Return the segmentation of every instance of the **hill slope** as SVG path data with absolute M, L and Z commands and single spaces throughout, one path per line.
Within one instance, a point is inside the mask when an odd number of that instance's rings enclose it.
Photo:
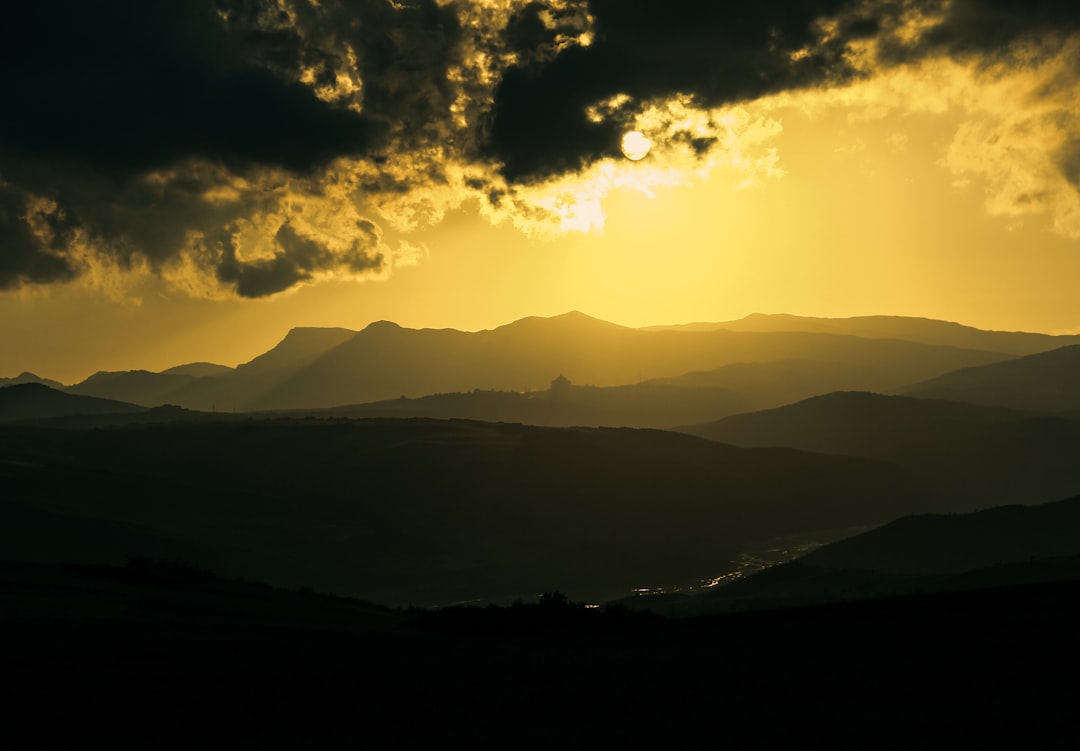
M 771 410 L 731 416 L 712 423 L 682 428 L 685 432 L 738 446 L 783 446 L 802 450 L 879 458 L 899 463 L 917 474 L 939 496 L 942 509 L 964 510 L 1006 503 L 1040 503 L 1080 491 L 1080 421 L 1045 417 L 1006 409 L 944 401 L 855 392 L 829 394 Z
M 851 335 L 860 337 L 898 339 L 928 344 L 997 351 L 1019 356 L 1040 352 L 1080 343 L 1080 335 L 1055 336 L 1040 333 L 992 331 L 983 330 L 951 322 L 915 317 L 889 316 L 864 316 L 844 318 L 807 317 L 784 314 L 752 314 L 740 320 L 716 323 L 698 323 L 679 326 L 649 327 L 653 329 L 704 331 L 722 330 L 752 332 L 765 332 L 794 331 Z
M 886 597 L 914 593 L 953 592 L 1061 581 L 1080 581 L 1080 495 L 1066 500 L 1033 506 L 1003 506 L 963 515 L 918 515 L 903 518 L 873 530 L 823 546 L 794 561 L 768 568 L 748 577 L 692 596 L 668 596 L 626 601 L 633 607 L 650 607 L 670 615 L 686 615 L 744 609 L 786 607 L 803 604 Z
M 569 430 L 459 422 L 278 420 L 154 425 L 83 432 L 0 428 L 0 458 L 7 503 L 64 517 L 69 530 L 85 523 L 120 525 L 170 540 L 170 553 L 196 560 L 212 551 L 216 571 L 292 586 L 304 584 L 390 603 L 443 602 L 473 597 L 519 596 L 557 588 L 580 596 L 699 579 L 726 570 L 745 542 L 798 531 L 880 523 L 926 506 L 922 490 L 897 468 L 882 462 L 778 450 L 736 449 L 669 432 L 624 430 Z M 10 524 L 3 533 L 26 550 L 29 536 Z M 155 550 L 116 549 L 120 563 L 130 554 L 158 555 Z
M 901 393 L 915 397 L 946 399 L 971 403 L 1038 411 L 1055 412 L 1080 409 L 1080 345 L 1073 345 L 1009 361 L 961 369 L 900 389 Z
M 128 414 L 142 412 L 143 408 L 136 405 L 113 400 L 64 393 L 39 383 L 24 383 L 22 384 L 0 387 L 0 422 L 24 422 L 77 415 L 101 415 Z

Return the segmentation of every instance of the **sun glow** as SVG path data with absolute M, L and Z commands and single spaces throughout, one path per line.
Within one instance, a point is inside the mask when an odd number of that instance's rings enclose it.
M 633 161 L 639 161 L 647 156 L 652 146 L 651 140 L 642 133 L 638 131 L 633 131 L 625 134 L 621 143 L 621 149 L 625 157 Z

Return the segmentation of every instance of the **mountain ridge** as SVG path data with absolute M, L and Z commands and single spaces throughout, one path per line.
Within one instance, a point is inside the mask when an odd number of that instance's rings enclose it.
M 729 416 L 710 423 L 683 427 L 678 430 L 721 442 L 747 447 L 784 446 L 800 450 L 870 457 L 896 462 L 914 472 L 939 493 L 944 510 L 969 510 L 979 504 L 1046 502 L 1075 492 L 1080 486 L 1080 465 L 1074 459 L 1080 452 L 1080 420 L 962 402 L 857 392 L 834 392 L 771 409 Z
M 842 331 L 853 319 L 828 319 L 835 332 L 770 331 L 633 329 L 597 319 L 577 310 L 551 317 L 528 317 L 491 329 L 473 332 L 450 329 L 410 329 L 389 321 L 375 321 L 359 331 L 337 327 L 295 327 L 274 347 L 233 369 L 192 363 L 155 374 L 146 371 L 100 372 L 69 388 L 69 392 L 112 398 L 148 406 L 173 403 L 193 410 L 230 411 L 316 409 L 479 390 L 522 392 L 543 388 L 560 372 L 576 384 L 603 387 L 626 386 L 647 381 L 668 381 L 672 385 L 692 385 L 694 372 L 701 385 L 738 392 L 745 409 L 761 409 L 837 388 L 892 391 L 964 367 L 984 365 L 1016 357 L 1000 351 L 967 349 L 954 344 L 859 336 Z M 780 321 L 760 316 L 743 320 L 770 320 L 770 328 L 799 328 L 803 319 L 787 316 Z M 952 330 L 960 325 L 925 319 L 922 323 Z M 767 365 L 782 361 L 803 362 L 802 366 Z M 765 376 L 757 379 L 751 371 L 756 367 Z

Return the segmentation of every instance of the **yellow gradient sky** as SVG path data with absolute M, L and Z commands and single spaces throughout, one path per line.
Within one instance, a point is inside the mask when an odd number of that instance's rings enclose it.
M 76 280 L 49 284 L 19 283 L 0 293 L 0 377 L 27 370 L 71 384 L 101 369 L 161 369 L 186 362 L 207 361 L 236 365 L 270 348 L 295 326 L 338 326 L 357 329 L 382 318 L 410 327 L 491 328 L 528 315 L 550 316 L 573 309 L 628 326 L 734 319 L 756 312 L 836 317 L 889 314 L 947 319 L 983 328 L 1067 333 L 1080 332 L 1080 195 L 1060 165 L 1062 150 L 1077 142 L 1076 45 L 1067 40 L 1024 66 L 934 58 L 887 68 L 868 60 L 855 81 L 790 91 L 707 110 L 690 108 L 676 95 L 639 109 L 635 125 L 654 141 L 654 150 L 642 161 L 608 158 L 577 172 L 519 187 L 512 207 L 497 209 L 455 184 L 420 198 L 422 213 L 391 198 L 346 201 L 326 190 L 308 205 L 293 195 L 288 214 L 278 207 L 251 216 L 248 242 L 259 243 L 259 219 L 276 211 L 310 236 L 337 237 L 339 223 L 371 220 L 382 233 L 378 246 L 393 257 L 376 273 L 323 273 L 278 293 L 252 298 L 199 287 L 189 266 L 90 261 Z M 701 160 L 664 134 L 697 116 L 721 141 Z M 206 203 L 236 200 L 224 184 Z

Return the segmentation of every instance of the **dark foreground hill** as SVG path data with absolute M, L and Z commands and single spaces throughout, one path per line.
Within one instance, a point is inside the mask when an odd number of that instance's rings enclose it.
M 963 515 L 930 514 L 907 517 L 849 539 L 842 540 L 808 554 L 800 560 L 808 565 L 837 569 L 844 568 L 915 574 L 958 573 L 999 564 L 1022 562 L 1040 558 L 1058 558 L 1080 555 L 1080 495 L 1066 500 L 1032 506 L 1003 506 Z
M 686 747 L 707 741 L 724 747 L 951 748 L 981 745 L 1050 749 L 1072 736 L 1075 695 L 1064 678 L 1076 672 L 1080 587 L 1074 582 L 677 621 L 601 610 L 585 612 L 553 596 L 538 605 L 419 614 L 390 612 L 364 603 L 224 581 L 175 567 L 79 568 L 0 564 L 0 662 L 5 744 L 11 748 L 58 748 L 94 744 L 170 748 L 302 744 L 306 747 L 439 744 L 459 738 L 473 745 L 521 747 Z
M 227 574 L 292 586 L 305 585 L 388 603 L 441 603 L 472 598 L 491 599 L 561 589 L 575 597 L 606 598 L 635 588 L 687 583 L 726 572 L 745 544 L 784 534 L 879 523 L 934 506 L 904 471 L 884 462 L 779 450 L 738 449 L 675 433 L 621 429 L 547 429 L 516 425 L 427 420 L 395 421 L 252 420 L 227 423 L 184 423 L 79 431 L 0 427 L 0 514 L 0 558 L 107 563 L 135 554 L 189 559 Z
M 1041 503 L 1080 492 L 1080 420 L 1049 417 L 997 407 L 867 393 L 847 392 L 828 394 L 770 410 L 731 416 L 711 423 L 682 428 L 685 432 L 723 442 L 746 447 L 783 446 L 802 450 L 878 458 L 895 462 L 913 471 L 942 495 L 942 509 L 965 510 L 1007 503 Z
M 901 594 L 943 592 L 1032 583 L 1080 579 L 1080 495 L 1066 500 L 1032 506 L 1000 506 L 969 514 L 931 514 L 906 517 L 876 529 L 825 545 L 797 559 L 691 597 L 643 598 L 629 603 L 635 607 L 654 607 L 667 614 L 686 614 L 871 598 Z
M 28 382 L 20 384 L 0 387 L 0 422 L 26 422 L 78 415 L 91 416 L 129 414 L 142 413 L 146 409 L 136 405 L 103 398 L 83 396 L 66 393 L 49 387 L 41 383 Z

